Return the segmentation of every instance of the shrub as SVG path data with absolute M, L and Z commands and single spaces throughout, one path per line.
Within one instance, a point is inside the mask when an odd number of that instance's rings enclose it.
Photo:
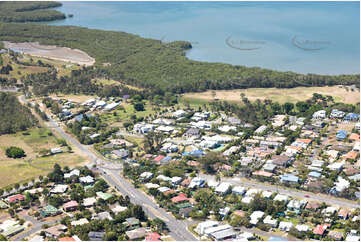
M 18 158 L 25 157 L 26 155 L 24 150 L 18 147 L 12 146 L 6 149 L 6 153 L 7 157 L 12 158 Z

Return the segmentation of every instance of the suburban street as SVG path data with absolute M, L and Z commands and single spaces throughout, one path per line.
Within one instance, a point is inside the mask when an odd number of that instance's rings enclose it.
M 332 197 L 329 195 L 321 194 L 317 194 L 309 192 L 291 189 L 288 189 L 282 186 L 278 186 L 267 184 L 262 183 L 258 183 L 254 181 L 246 180 L 235 177 L 233 178 L 222 178 L 221 181 L 230 183 L 233 185 L 242 186 L 275 192 L 297 198 L 301 199 L 314 200 L 319 202 L 323 202 L 331 204 L 340 206 L 341 207 L 358 208 L 359 204 L 356 202 L 349 201 L 345 199 L 340 199 Z M 208 180 L 215 180 L 215 176 L 204 174 L 200 174 L 199 177 Z

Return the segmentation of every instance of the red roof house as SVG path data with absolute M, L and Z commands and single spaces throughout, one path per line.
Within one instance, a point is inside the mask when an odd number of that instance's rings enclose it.
M 58 241 L 76 241 L 74 238 L 70 237 L 62 237 L 61 239 L 60 237 Z
M 166 157 L 162 155 L 159 155 L 153 159 L 154 162 L 159 163 L 160 163 L 160 161 L 164 158 Z
M 74 200 L 71 201 L 66 203 L 63 205 L 63 206 L 65 210 L 65 211 L 69 211 L 76 210 L 78 207 L 78 203 Z
M 177 196 L 172 198 L 171 200 L 173 203 L 184 202 L 182 201 L 187 201 L 189 200 L 186 195 L 187 194 L 181 193 Z
M 145 241 L 160 241 L 161 235 L 157 234 L 159 233 L 153 232 L 151 233 L 150 233 L 145 237 Z
M 317 225 L 313 230 L 313 233 L 316 234 L 323 236 L 326 231 L 328 227 L 328 225 L 326 224 L 321 224 Z
M 12 203 L 15 202 L 22 201 L 24 200 L 24 196 L 20 194 L 18 194 L 10 196 L 7 198 L 8 202 Z

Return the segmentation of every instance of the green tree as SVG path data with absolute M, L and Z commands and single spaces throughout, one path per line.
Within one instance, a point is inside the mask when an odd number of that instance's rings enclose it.
M 25 157 L 26 155 L 24 150 L 18 147 L 12 146 L 6 149 L 6 155 L 11 158 L 18 158 Z

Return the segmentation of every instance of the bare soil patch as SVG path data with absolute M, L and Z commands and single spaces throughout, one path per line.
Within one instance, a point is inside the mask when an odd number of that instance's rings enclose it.
M 184 95 L 184 98 L 195 99 L 210 101 L 217 99 L 220 100 L 235 102 L 241 102 L 241 93 L 244 93 L 249 100 L 254 101 L 257 99 L 263 100 L 268 99 L 281 103 L 290 102 L 295 103 L 299 101 L 303 101 L 308 99 L 312 97 L 313 93 L 318 93 L 324 95 L 328 95 L 333 96 L 336 102 L 342 102 L 351 104 L 355 104 L 360 101 L 360 94 L 359 90 L 351 91 L 344 88 L 340 88 L 337 86 L 328 86 L 324 87 L 299 87 L 287 89 L 271 88 L 255 88 L 245 89 L 225 90 L 209 91 L 197 93 L 188 93 Z
M 52 59 L 59 60 L 67 62 L 76 63 L 81 65 L 90 66 L 95 63 L 95 59 L 91 57 L 86 53 L 80 50 L 76 49 L 72 49 L 65 47 L 61 47 L 46 45 L 41 45 L 37 42 L 32 42 L 14 43 L 6 41 L 3 41 L 6 48 L 10 48 L 30 55 L 40 57 Z

